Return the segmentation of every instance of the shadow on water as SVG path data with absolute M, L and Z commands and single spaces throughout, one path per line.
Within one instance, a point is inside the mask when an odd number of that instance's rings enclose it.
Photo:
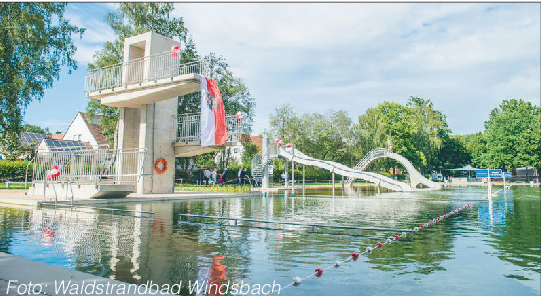
M 485 195 L 483 189 L 466 187 L 439 191 L 379 194 L 366 186 L 343 190 L 337 185 L 333 198 L 331 188 L 307 190 L 304 197 L 299 189 L 292 198 L 290 192 L 275 193 L 265 197 L 214 199 L 116 206 L 120 208 L 155 211 L 156 219 L 143 219 L 126 215 L 116 215 L 98 210 L 74 211 L 67 209 L 21 209 L 0 207 L 0 251 L 131 283 L 173 284 L 198 280 L 224 284 L 227 280 L 257 283 L 289 283 L 292 277 L 311 273 L 315 267 L 327 265 L 397 233 L 373 231 L 319 229 L 290 225 L 259 225 L 253 222 L 218 222 L 207 219 L 179 217 L 180 213 L 249 218 L 278 221 L 397 228 L 411 228 L 449 211 L 466 201 L 479 200 L 473 208 L 415 235 L 414 243 L 408 239 L 378 250 L 354 263 L 326 272 L 324 277 L 287 291 L 287 295 L 303 295 L 315 290 L 327 294 L 339 292 L 344 295 L 356 295 L 360 285 L 367 294 L 405 294 L 426 295 L 460 281 L 463 288 L 446 290 L 446 295 L 464 295 L 465 290 L 478 295 L 488 295 L 494 291 L 519 291 L 521 295 L 539 295 L 541 249 L 539 188 L 516 188 L 489 201 L 480 199 Z M 467 282 L 468 273 L 479 274 L 476 282 Z M 179 294 L 189 295 L 186 283 Z

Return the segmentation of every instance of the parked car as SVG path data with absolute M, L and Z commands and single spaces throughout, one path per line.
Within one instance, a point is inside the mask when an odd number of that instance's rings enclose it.
M 442 182 L 443 180 L 443 175 L 440 173 L 434 173 L 430 176 L 432 177 L 432 181 L 437 182 Z

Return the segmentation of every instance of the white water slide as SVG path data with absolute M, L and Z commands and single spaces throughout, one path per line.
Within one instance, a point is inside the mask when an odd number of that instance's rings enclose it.
M 280 147 L 278 151 L 279 156 L 283 157 L 291 161 L 305 165 L 309 165 L 319 167 L 338 174 L 355 179 L 360 179 L 377 184 L 378 185 L 394 191 L 411 191 L 412 189 L 408 184 L 394 180 L 388 177 L 376 173 L 366 172 L 345 166 L 345 165 L 331 161 L 326 161 L 317 159 L 310 157 L 295 149 L 284 149 Z
M 359 162 L 354 168 L 356 170 L 363 171 L 374 161 L 381 158 L 391 158 L 401 163 L 406 169 L 410 177 L 411 183 L 411 188 L 416 188 L 418 184 L 422 184 L 430 188 L 441 189 L 441 185 L 439 183 L 433 182 L 425 178 L 422 174 L 418 172 L 410 162 L 404 157 L 396 153 L 391 152 L 386 149 L 382 148 L 378 148 L 369 152 L 364 159 Z M 348 182 L 351 183 L 357 178 L 353 176 L 349 178 Z

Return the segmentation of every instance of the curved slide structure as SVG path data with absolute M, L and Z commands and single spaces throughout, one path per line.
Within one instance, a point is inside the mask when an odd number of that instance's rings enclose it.
M 375 173 L 362 171 L 331 161 L 326 161 L 317 159 L 310 157 L 295 149 L 284 149 L 280 147 L 278 150 L 278 155 L 292 161 L 306 165 L 316 166 L 341 175 L 355 179 L 362 179 L 366 181 L 371 182 L 391 190 L 398 191 L 411 191 L 412 189 L 408 184 L 394 180 L 385 176 Z
M 391 158 L 401 163 L 406 169 L 410 177 L 411 183 L 411 188 L 416 188 L 418 184 L 422 184 L 430 188 L 441 189 L 441 185 L 435 182 L 430 181 L 423 176 L 414 167 L 406 158 L 396 153 L 391 152 L 386 149 L 382 148 L 376 148 L 368 153 L 366 157 L 357 164 L 353 169 L 361 171 L 364 171 L 368 166 L 370 164 L 377 159 L 386 157 L 387 158 Z M 352 183 L 356 178 L 351 176 L 347 182 Z

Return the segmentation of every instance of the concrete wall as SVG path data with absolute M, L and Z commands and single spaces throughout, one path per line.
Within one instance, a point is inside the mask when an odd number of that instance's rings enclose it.
M 160 98 L 163 100 L 153 103 L 143 104 L 136 108 L 122 107 L 120 111 L 118 137 L 118 148 L 122 149 L 133 148 L 146 148 L 147 152 L 141 173 L 143 174 L 137 185 L 137 193 L 172 193 L 174 185 L 174 173 L 175 161 L 174 148 L 175 134 L 173 130 L 176 126 L 173 118 L 177 111 L 178 100 L 176 96 L 172 98 Z M 174 44 L 180 45 L 171 39 L 151 32 L 124 39 L 124 62 L 140 58 L 142 53 L 147 56 L 169 51 Z M 155 169 L 155 162 L 161 158 L 165 159 L 168 165 L 166 172 L 159 175 Z

